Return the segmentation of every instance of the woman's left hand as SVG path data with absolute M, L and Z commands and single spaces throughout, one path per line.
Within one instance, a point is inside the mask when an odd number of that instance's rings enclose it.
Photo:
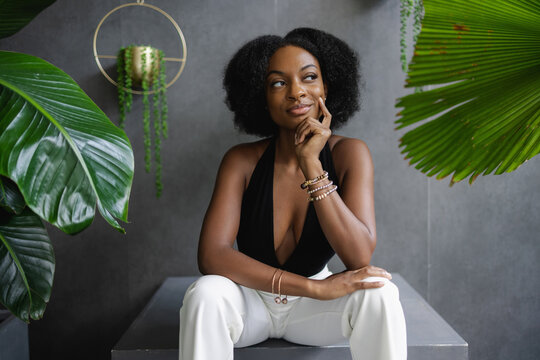
M 304 120 L 297 126 L 295 136 L 296 154 L 298 159 L 302 161 L 303 160 L 318 159 L 321 151 L 324 147 L 331 134 L 330 127 L 332 116 L 326 107 L 322 98 L 318 98 L 319 108 L 324 116 L 322 122 L 316 119 L 309 117 Z

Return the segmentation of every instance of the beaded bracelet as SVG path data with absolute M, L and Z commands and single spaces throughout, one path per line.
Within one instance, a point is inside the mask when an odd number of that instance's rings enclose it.
M 329 180 L 331 181 L 325 185 L 319 187 L 312 190 L 310 190 L 307 192 L 309 195 L 313 193 L 327 188 L 333 184 L 333 181 Z
M 313 185 L 327 178 L 328 178 L 328 172 L 324 170 L 323 174 L 313 179 L 307 180 L 302 183 L 301 186 L 302 189 L 306 189 L 309 185 Z
M 338 186 L 336 185 L 334 185 L 334 187 L 322 194 L 315 197 L 308 197 L 308 201 L 312 202 L 315 201 L 319 201 L 323 199 L 329 195 L 333 192 L 337 190 Z

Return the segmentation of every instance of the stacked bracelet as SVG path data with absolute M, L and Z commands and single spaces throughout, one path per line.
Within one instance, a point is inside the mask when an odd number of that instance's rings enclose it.
M 323 199 L 332 193 L 337 190 L 338 186 L 336 185 L 334 185 L 331 189 L 324 193 L 320 195 L 313 197 L 308 197 L 308 201 L 312 202 L 315 201 L 319 201 Z
M 278 296 L 275 297 L 274 300 L 277 304 L 287 304 L 288 300 L 287 299 L 287 295 L 285 295 L 282 299 L 281 294 L 281 283 L 282 277 L 284 272 L 282 271 L 278 279 Z M 274 286 L 275 278 L 278 270 L 276 267 L 276 271 L 274 273 L 272 280 L 272 294 L 274 294 Z
M 307 193 L 309 194 L 308 200 L 310 202 L 322 200 L 333 192 L 337 190 L 337 185 L 334 185 L 332 180 L 328 179 L 328 172 L 324 171 L 321 175 L 313 179 L 307 180 L 301 184 L 301 189 L 307 189 L 309 186 L 314 185 L 326 179 L 330 180 L 327 184 L 317 187 L 313 189 L 308 189 Z M 328 189 L 332 184 L 334 186 L 324 193 L 317 196 L 312 196 L 310 195 L 318 191 Z
M 312 190 L 309 190 L 307 193 L 310 195 L 315 192 L 325 189 L 329 187 L 333 184 L 333 181 L 330 180 L 326 185 L 323 185 Z
M 309 185 L 313 185 L 323 180 L 328 178 L 328 172 L 324 170 L 323 174 L 313 179 L 307 180 L 302 183 L 301 186 L 302 189 L 306 189 Z

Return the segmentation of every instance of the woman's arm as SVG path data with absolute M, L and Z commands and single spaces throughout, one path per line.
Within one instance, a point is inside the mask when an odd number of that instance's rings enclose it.
M 333 152 L 337 168 L 341 169 L 342 174 L 341 189 L 341 196 L 336 192 L 321 200 L 313 202 L 322 229 L 329 242 L 345 265 L 350 270 L 359 269 L 369 265 L 376 243 L 376 232 L 373 193 L 373 166 L 370 153 L 366 144 L 360 140 L 354 139 L 341 139 L 334 147 Z M 314 119 L 307 119 L 297 128 L 297 154 L 301 168 L 308 180 L 320 175 L 324 170 L 319 159 L 319 153 L 330 136 L 330 127 L 331 116 L 321 99 L 320 106 L 325 119 L 320 123 Z M 322 190 L 313 194 L 313 196 L 323 193 L 328 190 Z M 316 187 L 325 183 L 321 181 Z M 339 179 L 329 179 L 335 181 Z
M 250 161 L 250 156 L 253 157 L 253 149 L 247 148 L 251 145 L 239 145 L 229 150 L 223 159 L 218 173 L 213 195 L 204 220 L 200 237 L 198 253 L 198 262 L 201 273 L 222 275 L 239 284 L 252 288 L 271 292 L 272 278 L 276 269 L 258 261 L 234 249 L 233 245 L 239 228 L 242 198 L 248 175 L 253 169 L 257 159 Z M 287 272 L 284 276 L 282 284 L 282 293 L 292 295 L 315 297 L 314 281 L 304 277 Z
M 270 292 L 272 285 L 272 278 L 277 269 L 258 261 L 234 249 L 233 245 L 239 228 L 242 197 L 246 184 L 247 175 L 251 173 L 258 158 L 251 162 L 247 160 L 253 153 L 252 149 L 247 149 L 245 144 L 233 148 L 225 155 L 219 170 L 213 195 L 203 223 L 199 244 L 198 261 L 200 271 L 204 274 L 214 274 L 224 276 L 239 284 L 252 288 Z M 324 280 L 314 280 L 289 272 L 283 272 L 281 288 L 281 294 L 305 296 L 323 300 L 340 297 L 359 289 L 375 288 L 383 286 L 384 282 L 367 282 L 361 281 L 367 277 L 374 276 L 392 278 L 384 269 L 369 266 L 355 271 L 349 271 L 334 275 Z

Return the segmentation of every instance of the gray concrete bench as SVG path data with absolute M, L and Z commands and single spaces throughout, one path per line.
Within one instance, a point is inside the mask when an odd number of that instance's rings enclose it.
M 186 288 L 198 277 L 169 277 L 162 285 L 112 350 L 112 360 L 178 360 L 178 355 L 179 311 Z M 398 286 L 407 324 L 408 360 L 468 360 L 468 345 L 434 310 L 399 274 L 393 274 L 393 282 Z M 270 339 L 264 342 L 250 347 L 235 349 L 235 360 L 254 360 L 280 359 L 309 360 L 351 360 L 348 343 L 324 347 L 315 347 L 293 344 L 283 340 Z
M 6 310 L 0 310 L 0 360 L 29 360 L 28 325 L 21 320 L 12 315 Z

